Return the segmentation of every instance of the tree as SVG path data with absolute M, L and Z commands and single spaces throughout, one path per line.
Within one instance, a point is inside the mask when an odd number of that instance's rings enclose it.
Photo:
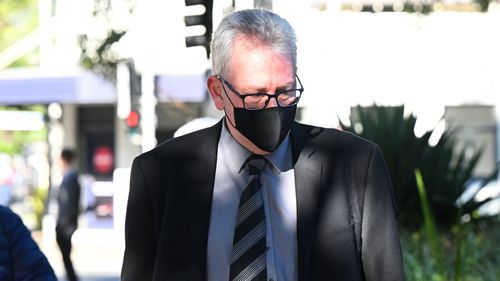
M 116 69 L 118 61 L 122 58 L 113 49 L 114 44 L 118 44 L 121 39 L 128 31 L 120 27 L 116 27 L 111 16 L 112 5 L 111 4 L 111 0 L 94 0 L 94 4 L 93 17 L 98 18 L 105 19 L 106 24 L 102 27 L 107 31 L 105 37 L 100 37 L 87 34 L 83 34 L 79 36 L 79 43 L 81 51 L 80 62 L 83 67 L 92 71 L 114 83 L 116 82 Z M 134 7 L 134 1 L 128 0 L 127 3 L 127 8 L 130 15 L 133 13 Z
M 473 198 L 459 204 L 458 200 L 462 195 L 473 177 L 473 171 L 477 164 L 482 152 L 480 148 L 469 145 L 458 151 L 456 149 L 457 137 L 453 130 L 445 130 L 436 145 L 431 146 L 428 142 L 434 130 L 427 132 L 419 138 L 415 136 L 414 131 L 417 118 L 413 115 L 404 116 L 404 106 L 390 107 L 384 107 L 375 105 L 371 107 L 363 107 L 359 106 L 354 109 L 354 114 L 351 118 L 351 127 L 341 123 L 343 129 L 357 134 L 378 144 L 382 151 L 388 167 L 393 185 L 398 209 L 398 219 L 403 226 L 412 229 L 418 228 L 423 220 L 420 212 L 416 211 L 420 209 L 418 192 L 414 174 L 415 169 L 420 169 L 426 186 L 431 209 L 435 211 L 435 217 L 438 225 L 445 228 L 449 227 L 455 223 L 458 213 L 472 215 L 481 206 L 494 198 L 490 198 L 477 202 Z M 499 166 L 491 175 L 482 181 L 482 187 L 497 177 Z M 353 128 L 363 128 L 357 130 Z
M 38 24 L 38 1 L 34 0 L 2 0 L 0 3 L 0 53 L 20 39 L 24 36 L 35 30 Z M 16 61 L 10 65 L 11 67 L 24 66 L 30 66 L 37 65 L 39 60 L 37 50 L 34 50 L 27 55 Z

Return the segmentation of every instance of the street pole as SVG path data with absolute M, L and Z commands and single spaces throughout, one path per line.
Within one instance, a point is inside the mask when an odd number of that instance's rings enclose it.
M 157 145 L 156 132 L 157 123 L 156 108 L 157 100 L 154 92 L 155 88 L 154 81 L 155 78 L 153 72 L 146 68 L 142 72 L 142 77 L 141 82 L 142 86 L 141 107 L 141 119 L 140 121 L 142 137 L 141 140 L 142 152 L 148 151 L 152 149 Z
M 254 7 L 257 8 L 269 10 L 272 10 L 272 0 L 254 0 Z

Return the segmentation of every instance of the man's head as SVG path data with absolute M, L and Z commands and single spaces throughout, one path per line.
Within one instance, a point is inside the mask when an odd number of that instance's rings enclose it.
M 76 155 L 74 151 L 70 149 L 66 148 L 62 150 L 60 157 L 61 162 L 63 170 L 69 167 L 70 167 L 74 160 Z
M 288 60 L 293 68 L 294 74 L 296 70 L 296 37 L 295 32 L 291 25 L 287 21 L 276 14 L 265 10 L 252 9 L 235 12 L 224 17 L 219 26 L 213 35 L 211 44 L 212 60 L 212 69 L 214 74 L 226 77 L 230 75 L 233 70 L 231 64 L 233 55 L 232 52 L 235 42 L 241 37 L 245 37 L 258 44 L 272 49 L 275 53 L 280 55 Z
M 296 37 L 293 29 L 286 20 L 273 13 L 262 10 L 245 10 L 230 14 L 224 18 L 213 35 L 212 48 L 213 76 L 208 77 L 207 86 L 218 110 L 225 110 L 229 131 L 236 140 L 253 153 L 264 154 L 274 150 L 282 141 L 289 131 L 295 115 L 296 104 L 302 91 L 301 85 L 297 85 L 296 72 Z M 257 98 L 256 93 L 262 94 Z

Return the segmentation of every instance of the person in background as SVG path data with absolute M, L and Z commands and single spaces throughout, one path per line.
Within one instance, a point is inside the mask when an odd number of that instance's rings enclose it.
M 123 281 L 151 280 L 222 281 L 232 280 L 301 281 L 404 281 L 403 265 L 389 175 L 378 145 L 345 132 L 301 124 L 294 121 L 298 103 L 304 89 L 297 72 L 295 31 L 286 20 L 271 12 L 253 9 L 240 11 L 226 15 L 213 35 L 211 43 L 213 72 L 207 79 L 207 87 L 217 109 L 225 112 L 225 116 L 214 126 L 172 139 L 135 158 L 132 167 L 125 227 L 125 250 L 121 276 Z M 323 95 L 331 95 L 326 88 Z
M 0 281 L 57 281 L 55 274 L 47 259 L 33 239 L 30 232 L 24 224 L 18 215 L 13 212 L 6 206 L 0 206 Z
M 58 203 L 58 213 L 56 225 L 56 237 L 62 256 L 67 275 L 68 281 L 74 281 L 78 280 L 71 258 L 71 254 L 72 244 L 71 239 L 73 234 L 77 228 L 78 217 L 79 213 L 80 191 L 81 187 L 78 181 L 78 174 L 73 165 L 75 157 L 75 152 L 70 149 L 65 149 L 61 152 L 60 163 L 63 174 L 63 179 L 60 185 L 57 199 Z

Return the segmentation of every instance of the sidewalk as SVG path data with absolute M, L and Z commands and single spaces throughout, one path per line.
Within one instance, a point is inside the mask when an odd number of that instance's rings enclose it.
M 123 233 L 117 231 L 112 229 L 93 229 L 83 228 L 76 231 L 73 237 L 73 241 L 72 260 L 76 271 L 81 281 L 119 281 L 119 276 L 122 262 L 124 245 L 123 237 Z M 41 232 L 33 233 L 33 235 L 40 247 L 47 257 L 60 281 L 64 280 L 65 272 L 60 253 L 53 233 L 44 233 L 44 238 Z

